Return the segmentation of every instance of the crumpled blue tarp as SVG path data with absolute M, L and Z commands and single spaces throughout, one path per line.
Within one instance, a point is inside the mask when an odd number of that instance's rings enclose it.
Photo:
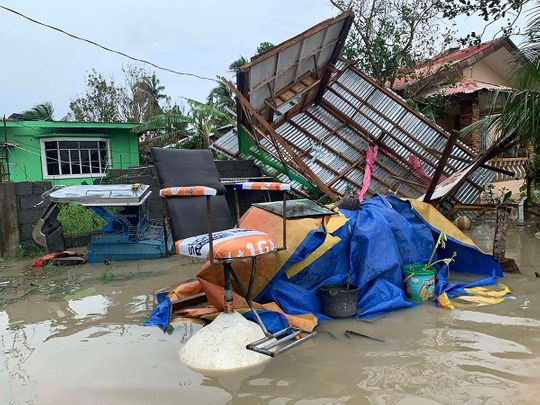
M 289 279 L 284 271 L 291 265 L 304 259 L 323 243 L 326 233 L 323 227 L 311 230 L 303 241 L 266 287 L 254 298 L 258 303 L 275 302 L 286 314 L 298 314 L 313 313 L 320 321 L 331 319 L 323 314 L 319 291 L 320 286 L 327 284 L 347 283 L 350 268 L 351 283 L 359 287 L 357 317 L 372 317 L 386 312 L 417 305 L 406 298 L 403 286 L 402 269 L 404 265 L 414 263 L 427 263 L 440 232 L 414 211 L 408 202 L 392 196 L 388 197 L 378 195 L 363 202 L 359 211 L 340 210 L 350 220 L 332 234 L 342 239 L 311 264 Z M 495 277 L 503 277 L 500 265 L 493 257 L 482 252 L 474 246 L 468 245 L 448 236 L 445 249 L 439 248 L 437 254 L 439 258 L 449 257 L 456 251 L 455 262 L 451 264 L 452 271 L 463 271 L 489 276 L 472 284 L 475 285 L 490 285 L 496 282 Z M 449 284 L 447 280 L 447 268 L 443 266 L 435 291 L 437 295 L 446 292 L 451 296 L 460 295 L 464 288 L 472 285 L 458 284 Z M 168 319 L 167 300 L 162 300 L 146 324 L 163 327 L 163 321 Z M 283 315 L 270 311 L 264 311 L 264 323 L 272 331 L 284 325 Z M 250 320 L 253 314 L 244 314 Z
M 370 317 L 390 311 L 417 305 L 404 296 L 402 269 L 404 265 L 412 263 L 427 263 L 440 232 L 414 211 L 409 203 L 393 196 L 387 197 L 379 195 L 363 202 L 359 211 L 341 211 L 349 220 L 347 224 L 332 234 L 342 240 L 315 261 L 293 277 L 287 278 L 285 271 L 290 264 L 286 263 L 280 271 L 255 300 L 262 303 L 274 301 L 288 314 L 314 313 L 319 320 L 331 319 L 322 314 L 322 306 L 318 292 L 321 285 L 347 282 L 349 269 L 351 269 L 351 283 L 357 285 L 359 289 L 357 317 Z M 493 257 L 482 252 L 476 247 L 463 243 L 448 236 L 445 249 L 439 248 L 437 254 L 439 258 L 450 257 L 454 251 L 458 254 L 451 265 L 452 271 L 463 271 L 490 276 L 472 284 L 474 285 L 490 285 L 496 283 L 495 276 L 502 277 L 502 272 L 499 264 Z M 452 290 L 457 292 L 472 285 L 458 284 L 448 284 L 446 267 L 435 293 Z M 311 232 L 299 248 L 305 257 L 308 245 L 313 251 L 320 243 L 310 240 L 316 232 Z M 295 260 L 295 251 L 289 260 L 292 264 Z M 319 235 L 317 241 L 323 240 Z

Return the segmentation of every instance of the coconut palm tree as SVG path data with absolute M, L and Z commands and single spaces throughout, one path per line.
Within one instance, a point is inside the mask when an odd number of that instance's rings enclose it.
M 30 119 L 35 120 L 53 121 L 54 108 L 51 102 L 44 102 L 36 105 L 30 109 L 23 112 L 22 114 L 26 116 Z
M 218 110 L 209 104 L 186 98 L 186 102 L 189 108 L 186 112 L 180 110 L 155 116 L 143 124 L 133 129 L 133 131 L 140 134 L 144 133 L 149 134 L 148 139 L 143 142 L 148 146 L 165 146 L 174 145 L 185 148 L 192 148 L 207 149 L 210 144 L 210 137 L 216 127 L 216 122 L 225 122 L 232 125 L 235 121 L 228 115 Z
M 235 109 L 235 102 L 231 91 L 224 83 L 220 82 L 218 85 L 211 90 L 207 98 L 208 104 L 221 111 L 227 111 L 227 109 L 234 111 Z
M 154 72 L 151 76 L 144 76 L 138 84 L 139 89 L 145 94 L 148 99 L 148 108 L 150 116 L 161 114 L 164 112 L 161 106 L 161 101 L 167 99 L 167 96 L 162 92 L 165 90 L 165 86 L 161 85 L 160 81 Z

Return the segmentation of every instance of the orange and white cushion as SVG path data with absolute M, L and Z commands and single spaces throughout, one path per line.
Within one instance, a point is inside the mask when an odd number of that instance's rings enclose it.
M 290 185 L 285 183 L 273 182 L 245 182 L 241 183 L 236 183 L 234 186 L 236 190 L 264 190 L 285 191 L 290 190 Z
M 202 186 L 187 186 L 183 187 L 172 187 L 164 188 L 160 190 L 160 196 L 163 197 L 188 196 L 214 196 L 217 194 L 217 190 L 213 188 Z
M 271 236 L 261 231 L 251 230 L 240 228 L 226 230 L 213 233 L 213 245 L 214 259 L 222 259 L 259 256 L 274 251 L 275 245 Z M 208 241 L 208 234 L 203 234 L 179 240 L 175 244 L 177 253 L 180 255 L 203 258 L 209 258 L 210 249 Z

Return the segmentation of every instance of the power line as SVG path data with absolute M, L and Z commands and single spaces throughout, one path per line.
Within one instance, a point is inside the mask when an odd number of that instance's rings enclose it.
M 202 80 L 206 80 L 220 83 L 219 80 L 207 77 L 192 73 L 179 71 L 166 67 L 161 66 L 147 60 L 134 57 L 124 52 L 115 50 L 89 39 L 84 38 L 66 31 L 62 29 L 37 20 L 26 15 L 20 12 L 0 4 L 0 8 L 17 15 L 36 24 L 43 26 L 61 33 L 77 40 L 85 42 L 109 52 L 114 53 L 127 58 L 131 60 L 149 65 L 157 69 L 169 72 L 174 74 L 193 77 Z

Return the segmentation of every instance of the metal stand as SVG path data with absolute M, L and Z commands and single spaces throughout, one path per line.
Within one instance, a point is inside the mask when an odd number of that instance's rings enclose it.
M 232 293 L 230 277 L 232 277 L 254 316 L 257 323 L 261 328 L 265 337 L 249 344 L 245 347 L 249 350 L 272 357 L 275 357 L 287 351 L 309 339 L 315 336 L 318 333 L 314 331 L 309 332 L 299 328 L 295 328 L 290 326 L 275 333 L 268 331 L 259 315 L 253 306 L 251 299 L 251 294 L 256 271 L 256 257 L 252 257 L 252 266 L 250 278 L 247 291 L 245 290 L 233 269 L 230 262 L 223 262 L 225 280 L 224 284 L 225 294 L 225 312 L 232 312 Z

